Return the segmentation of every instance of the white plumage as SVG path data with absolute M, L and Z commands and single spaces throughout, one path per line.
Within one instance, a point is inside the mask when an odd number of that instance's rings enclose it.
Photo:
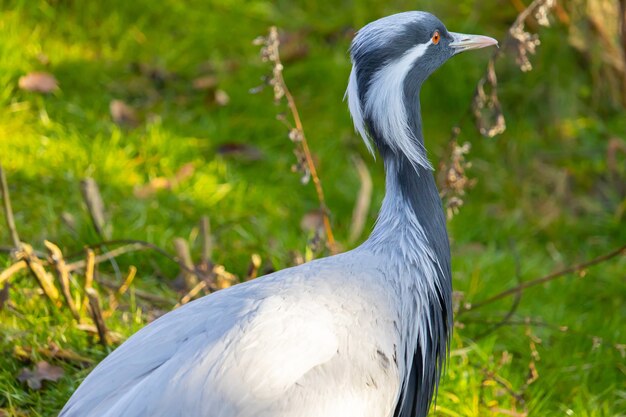
M 395 345 L 400 345 L 402 338 L 392 321 L 400 319 L 400 311 L 394 306 L 397 295 L 378 266 L 383 260 L 377 255 L 359 250 L 284 270 L 259 279 L 224 290 L 195 301 L 162 317 L 137 333 L 107 358 L 83 383 L 60 416 L 211 416 L 215 417 L 292 416 L 326 417 L 330 416 L 361 417 L 388 416 L 399 393 L 399 375 L 392 365 Z
M 436 17 L 423 12 L 407 12 L 373 22 L 359 31 L 351 50 L 353 65 L 346 94 L 357 131 L 380 151 L 386 168 L 386 194 L 376 226 L 369 239 L 352 251 L 281 271 L 218 292 L 188 304 L 161 317 L 131 337 L 93 370 L 62 409 L 60 417 L 167 417 L 184 416 L 229 417 L 425 417 L 439 381 L 452 326 L 450 255 L 442 207 L 424 147 L 419 108 L 419 88 L 428 75 L 457 52 L 496 43 L 489 38 L 449 33 Z

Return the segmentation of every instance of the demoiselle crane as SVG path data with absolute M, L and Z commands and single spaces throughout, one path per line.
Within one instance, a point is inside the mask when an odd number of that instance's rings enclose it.
M 433 71 L 458 52 L 498 44 L 493 38 L 449 32 L 435 16 L 424 12 L 406 12 L 379 19 L 363 27 L 354 38 L 350 51 L 353 65 L 346 95 L 356 130 L 362 135 L 371 151 L 374 144 L 383 159 L 386 172 L 386 195 L 372 235 L 355 250 L 284 270 L 203 297 L 165 315 L 143 328 L 103 360 L 82 383 L 59 414 L 63 417 L 113 416 L 302 417 L 426 417 L 439 381 L 452 329 L 450 253 L 444 214 L 424 145 L 419 97 L 420 86 Z

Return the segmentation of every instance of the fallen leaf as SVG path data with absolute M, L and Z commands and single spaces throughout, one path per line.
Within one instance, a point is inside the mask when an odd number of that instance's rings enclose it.
M 261 160 L 264 156 L 262 152 L 256 147 L 248 144 L 235 142 L 221 144 L 217 149 L 217 153 L 224 156 L 251 162 Z
M 56 79 L 52 74 L 45 72 L 33 72 L 21 77 L 18 82 L 19 88 L 26 91 L 44 93 L 50 93 L 58 89 L 58 83 Z
M 214 88 L 217 86 L 218 82 L 216 77 L 212 75 L 202 76 L 197 78 L 192 81 L 192 85 L 194 89 L 199 90 L 209 90 Z
M 220 106 L 225 106 L 230 102 L 230 98 L 226 92 L 223 90 L 219 89 L 215 91 L 214 98 L 216 104 Z
M 135 109 L 130 106 L 121 100 L 113 100 L 110 104 L 110 113 L 113 120 L 117 125 L 136 126 L 138 121 Z
M 42 381 L 47 380 L 55 382 L 65 374 L 62 368 L 52 365 L 45 361 L 41 361 L 36 364 L 34 369 L 23 368 L 17 378 L 21 382 L 26 382 L 29 387 L 34 390 L 39 390 L 42 386 Z

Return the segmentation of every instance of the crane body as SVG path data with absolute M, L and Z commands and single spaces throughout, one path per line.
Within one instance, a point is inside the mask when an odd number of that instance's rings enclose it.
M 425 417 L 438 387 L 452 329 L 452 288 L 449 247 L 444 214 L 424 145 L 419 97 L 422 82 L 438 67 L 458 52 L 496 44 L 495 39 L 449 32 L 435 16 L 422 12 L 406 12 L 374 21 L 360 30 L 350 48 L 353 66 L 346 95 L 355 126 L 372 151 L 374 145 L 382 157 L 386 174 L 386 193 L 374 230 L 364 243 L 352 251 L 314 261 L 225 289 L 187 304 L 163 316 L 133 335 L 94 369 L 62 409 L 60 417 L 162 417 L 189 416 L 224 417 Z

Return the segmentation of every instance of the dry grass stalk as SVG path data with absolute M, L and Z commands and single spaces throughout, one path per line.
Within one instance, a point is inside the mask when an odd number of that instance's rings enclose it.
M 5 173 L 1 165 L 0 166 L 0 190 L 3 202 L 3 207 L 5 216 L 5 220 L 15 249 L 18 250 L 20 249 L 20 240 L 15 223 L 12 207 L 10 199 L 10 195 L 7 181 Z
M 109 235 L 106 225 L 106 219 L 104 205 L 98 186 L 94 179 L 90 178 L 86 178 L 80 182 L 82 194 L 90 215 L 95 229 L 99 235 L 108 239 Z
M 208 264 L 211 262 L 213 249 L 213 238 L 212 240 L 210 221 L 207 216 L 202 216 L 200 223 L 200 231 L 202 239 L 202 247 L 201 260 L 203 264 Z
M 246 277 L 246 280 L 250 280 L 256 278 L 258 275 L 259 270 L 261 266 L 262 262 L 260 255 L 253 253 L 251 256 L 251 258 Z
M 4 282 L 9 280 L 13 275 L 22 270 L 27 268 L 27 264 L 23 259 L 12 264 L 6 269 L 4 271 L 0 272 L 0 284 L 1 286 Z
M 102 314 L 101 305 L 97 291 L 93 288 L 86 288 L 85 292 L 88 298 L 89 308 L 92 318 L 97 329 L 98 334 L 100 343 L 104 346 L 107 346 L 109 343 L 108 335 L 108 331 Z
M 70 310 L 74 318 L 78 322 L 80 322 L 80 315 L 72 297 L 70 285 L 70 275 L 66 267 L 66 263 L 59 247 L 51 242 L 46 240 L 44 243 L 50 254 L 51 259 L 55 267 L 57 274 L 59 284 L 61 288 L 61 291 Z
M 174 304 L 174 300 L 170 298 L 165 297 L 145 291 L 138 289 L 134 289 L 133 293 L 137 297 L 157 305 L 170 307 Z M 101 285 L 110 289 L 117 291 L 119 287 L 118 283 L 112 280 L 103 278 L 104 277 L 98 277 L 97 282 Z
M 238 281 L 237 276 L 227 271 L 223 265 L 215 265 L 213 269 L 213 273 L 215 274 L 215 284 L 217 288 L 213 290 L 228 288 L 233 285 L 235 285 Z
M 458 314 L 459 315 L 471 310 L 475 310 L 489 304 L 512 295 L 518 294 L 531 287 L 543 284 L 568 274 L 579 274 L 586 271 L 589 267 L 597 265 L 619 256 L 626 256 L 626 245 L 624 245 L 610 252 L 583 263 L 575 265 L 539 278 L 524 282 L 514 287 L 479 302 L 472 304 L 468 303 L 462 307 Z
M 129 268 L 129 271 L 123 283 L 119 288 L 117 292 L 118 295 L 120 296 L 124 295 L 129 288 L 133 281 L 135 277 L 137 272 L 137 268 L 136 267 L 131 265 Z
M 45 269 L 41 260 L 34 254 L 32 246 L 25 243 L 21 243 L 21 249 L 18 253 L 18 258 L 26 261 L 29 269 L 38 282 L 44 293 L 56 306 L 60 306 L 59 299 L 59 293 L 50 274 Z
M 302 173 L 303 184 L 312 178 L 323 215 L 324 224 L 327 246 L 332 253 L 336 253 L 336 247 L 323 190 L 322 186 L 304 131 L 303 127 L 295 101 L 283 77 L 283 65 L 280 58 L 279 50 L 280 42 L 277 27 L 271 26 L 267 37 L 260 37 L 255 40 L 255 45 L 262 45 L 261 54 L 263 61 L 273 63 L 272 76 L 268 83 L 273 87 L 274 97 L 276 103 L 285 98 L 295 126 L 290 129 L 289 137 L 296 146 L 294 151 L 299 162 L 295 167 L 297 171 Z M 283 116 L 282 121 L 288 123 Z
M 208 286 L 206 281 L 201 281 L 198 283 L 185 294 L 175 306 L 174 308 L 177 308 L 187 303 L 193 299 L 198 294 L 204 289 Z
M 94 278 L 95 272 L 95 255 L 93 249 L 86 248 L 85 271 L 85 276 L 84 291 L 86 295 L 81 305 L 81 314 L 88 304 L 89 301 L 87 295 L 87 291 L 93 287 Z
M 94 264 L 99 264 L 113 259 L 121 255 L 132 252 L 143 250 L 149 247 L 142 242 L 141 243 L 137 242 L 138 243 L 131 243 L 95 256 L 94 260 Z M 67 264 L 67 269 L 71 272 L 85 268 L 86 264 L 86 260 L 81 260 Z
M 372 190 L 372 179 L 365 163 L 359 156 L 353 156 L 353 162 L 356 168 L 360 181 L 360 187 L 355 205 L 353 211 L 348 242 L 353 243 L 362 235 L 369 210 L 371 202 Z
M 186 240 L 182 238 L 175 238 L 173 242 L 177 256 L 178 262 L 181 267 L 181 271 L 187 290 L 190 290 L 198 284 L 198 278 L 194 272 L 194 265 L 192 260 L 189 246 Z

